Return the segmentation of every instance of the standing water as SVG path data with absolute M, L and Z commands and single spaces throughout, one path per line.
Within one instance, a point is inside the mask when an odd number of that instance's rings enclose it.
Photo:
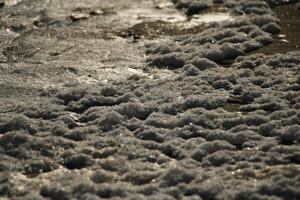
M 296 4 L 284 4 L 286 5 L 281 5 L 274 8 L 273 10 L 276 14 L 280 20 L 280 24 L 279 24 L 281 28 L 282 29 L 280 33 L 274 37 L 274 42 L 271 44 L 257 51 L 266 54 L 281 53 L 285 53 L 289 51 L 298 50 L 300 50 L 300 6 L 296 6 Z

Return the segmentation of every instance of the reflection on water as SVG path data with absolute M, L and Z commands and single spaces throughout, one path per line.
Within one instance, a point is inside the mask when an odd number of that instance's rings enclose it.
M 208 23 L 220 22 L 227 21 L 232 21 L 234 20 L 233 16 L 232 16 L 228 13 L 223 13 L 219 12 L 221 13 L 207 13 L 199 15 L 195 15 L 190 19 L 189 24 L 191 27 L 197 25 L 195 26 Z

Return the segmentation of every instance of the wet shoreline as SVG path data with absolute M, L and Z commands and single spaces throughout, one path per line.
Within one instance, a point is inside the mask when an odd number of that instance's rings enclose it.
M 281 31 L 277 34 L 273 36 L 275 38 L 274 39 L 273 43 L 257 51 L 259 53 L 263 53 L 267 55 L 269 55 L 275 53 L 285 53 L 289 51 L 295 51 L 300 49 L 300 8 L 295 5 L 297 4 L 293 3 L 289 3 L 289 4 L 280 5 L 273 8 L 274 13 L 278 16 L 280 21 L 279 26 L 281 27 Z

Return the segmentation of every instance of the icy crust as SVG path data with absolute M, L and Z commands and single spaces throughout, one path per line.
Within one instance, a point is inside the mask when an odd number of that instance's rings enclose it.
M 299 95 L 300 81 L 300 52 L 294 52 L 266 56 L 259 54 L 245 56 L 247 52 L 257 49 L 273 41 L 270 34 L 279 32 L 278 21 L 266 2 L 276 3 L 280 1 L 225 1 L 226 8 L 238 18 L 234 21 L 220 24 L 210 24 L 206 31 L 198 34 L 176 37 L 157 44 L 151 44 L 146 47 L 150 65 L 145 68 L 152 71 L 153 66 L 172 69 L 166 72 L 174 74 L 163 79 L 137 74 L 123 80 L 101 84 L 88 82 L 71 85 L 61 88 L 46 89 L 40 92 L 39 100 L 21 105 L 11 113 L 0 115 L 0 198 L 17 199 L 178 199 L 262 200 L 300 199 L 300 112 Z M 84 42 L 83 38 L 104 37 L 99 27 L 91 28 L 92 21 L 111 24 L 104 15 L 97 12 L 94 8 L 100 1 L 79 1 L 66 3 L 68 9 L 55 1 L 36 1 L 35 6 L 28 6 L 29 0 L 25 0 L 5 12 L 5 27 L 16 33 L 26 32 L 28 23 L 48 29 L 51 24 L 53 30 L 65 30 L 68 25 L 67 33 L 80 32 L 80 27 L 93 30 L 98 34 L 80 34 L 75 42 L 83 45 L 61 58 L 76 64 L 88 46 L 109 49 L 113 46 L 118 46 L 118 50 L 123 51 L 119 42 L 111 39 L 112 44 L 105 47 L 106 42 Z M 32 36 L 34 39 L 19 37 L 19 46 L 2 49 L 3 56 L 13 63 L 33 55 L 34 46 L 43 46 L 48 55 L 47 41 L 34 38 L 38 32 Z M 191 13 L 212 6 L 212 1 L 198 1 Z M 91 55 L 87 54 L 83 62 L 92 65 L 86 60 L 93 60 L 98 63 L 103 61 L 99 51 Z M 53 57 L 70 50 L 70 45 L 62 44 L 57 47 L 60 51 L 49 53 Z M 82 4 L 94 3 L 83 10 L 74 10 L 72 6 Z M 236 62 L 230 67 L 222 64 L 224 60 L 236 58 Z M 128 2 L 100 0 L 110 5 L 127 4 Z M 13 33 L 5 34 L 3 41 L 13 41 Z M 112 64 L 123 66 L 122 62 L 116 64 L 117 59 L 113 57 Z M 37 57 L 48 58 L 42 50 Z M 174 1 L 174 3 L 185 2 L 189 5 L 191 1 Z M 71 37 L 63 34 L 60 39 Z M 75 26 L 76 22 L 84 26 Z M 6 56 L 13 52 L 13 57 Z M 58 45 L 51 40 L 51 44 Z
M 43 90 L 40 97 L 52 98 L 51 102 L 21 106 L 18 111 L 21 115 L 11 118 L 2 118 L 0 122 L 0 195 L 15 199 L 99 199 L 103 198 L 118 199 L 227 199 L 245 200 L 260 199 L 300 199 L 300 159 L 300 103 L 300 78 L 299 74 L 300 52 L 292 52 L 285 54 L 277 54 L 270 56 L 259 54 L 238 57 L 234 65 L 230 67 L 215 66 L 198 74 L 186 75 L 186 68 L 179 68 L 177 77 L 164 80 L 135 77 L 123 82 L 114 82 L 104 85 L 77 85 L 64 89 Z M 213 61 L 203 60 L 208 63 Z
M 191 35 L 178 36 L 158 43 L 151 43 L 147 45 L 148 64 L 154 66 L 173 69 L 185 67 L 190 68 L 194 68 L 190 71 L 197 71 L 197 67 L 201 71 L 206 69 L 215 67 L 217 63 L 223 62 L 224 60 L 233 59 L 239 56 L 258 49 L 274 41 L 273 40 L 271 35 L 277 33 L 281 30 L 278 24 L 279 21 L 271 10 L 267 3 L 260 1 L 251 1 L 247 3 L 241 2 L 231 5 L 234 9 L 241 10 L 240 16 L 236 17 L 234 21 L 210 24 L 207 26 L 206 30 L 200 33 Z M 260 12 L 256 11 L 258 10 L 263 10 Z
M 279 33 L 281 29 L 278 24 L 279 20 L 272 11 L 269 4 L 264 1 L 229 1 L 224 3 L 224 5 L 235 17 L 234 21 L 208 24 L 205 31 L 195 34 L 180 36 L 156 43 L 151 43 L 147 45 L 148 63 L 153 66 L 173 69 L 185 67 L 189 69 L 188 73 L 193 74 L 206 69 L 216 67 L 216 63 L 219 63 L 229 59 L 233 59 L 238 56 L 243 55 L 249 52 L 257 50 L 266 45 L 273 42 L 272 34 Z M 210 4 L 213 2 L 207 1 L 174 1 L 175 4 L 180 7 L 188 6 L 198 4 Z
M 256 50 L 272 42 L 273 40 L 270 34 L 263 31 L 257 26 L 250 23 L 244 20 L 237 22 L 229 23 L 222 27 L 210 28 L 196 35 L 178 36 L 174 40 L 147 45 L 147 52 L 149 55 L 148 61 L 150 65 L 162 68 L 168 68 L 173 69 L 185 67 L 186 68 L 195 67 L 201 71 L 216 67 L 218 63 L 228 59 L 233 59 L 248 52 Z
M 270 6 L 275 6 L 279 4 L 290 2 L 297 2 L 297 0 L 262 0 L 251 0 L 247 1 L 231 0 L 170 0 L 174 5 L 177 9 L 185 11 L 187 15 L 191 15 L 198 14 L 211 8 L 223 6 L 231 12 L 235 14 L 256 14 L 260 15 L 265 14 L 270 12 Z

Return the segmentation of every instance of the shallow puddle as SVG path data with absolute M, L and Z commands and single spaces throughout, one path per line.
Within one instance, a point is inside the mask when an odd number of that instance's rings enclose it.
M 300 8 L 297 8 L 295 4 L 284 4 L 286 5 L 281 5 L 274 8 L 273 10 L 276 14 L 280 20 L 280 24 L 279 24 L 282 29 L 280 33 L 278 35 L 274 36 L 274 42 L 271 44 L 258 50 L 257 52 L 266 54 L 268 55 L 276 53 L 285 53 L 289 51 L 298 50 L 300 50 Z
M 176 21 L 171 21 L 168 19 L 162 19 L 158 21 L 144 21 L 140 23 L 134 25 L 130 28 L 117 33 L 117 35 L 126 38 L 131 38 L 135 41 L 142 39 L 153 39 L 166 36 L 172 36 L 188 34 L 196 34 L 204 30 L 207 24 L 212 23 L 218 23 L 224 21 L 230 21 L 235 19 L 228 13 L 223 13 L 208 13 L 196 15 L 190 18 L 187 17 L 183 19 Z
M 229 112 L 240 112 L 240 108 L 242 104 L 236 103 L 226 103 L 223 107 L 223 109 Z

